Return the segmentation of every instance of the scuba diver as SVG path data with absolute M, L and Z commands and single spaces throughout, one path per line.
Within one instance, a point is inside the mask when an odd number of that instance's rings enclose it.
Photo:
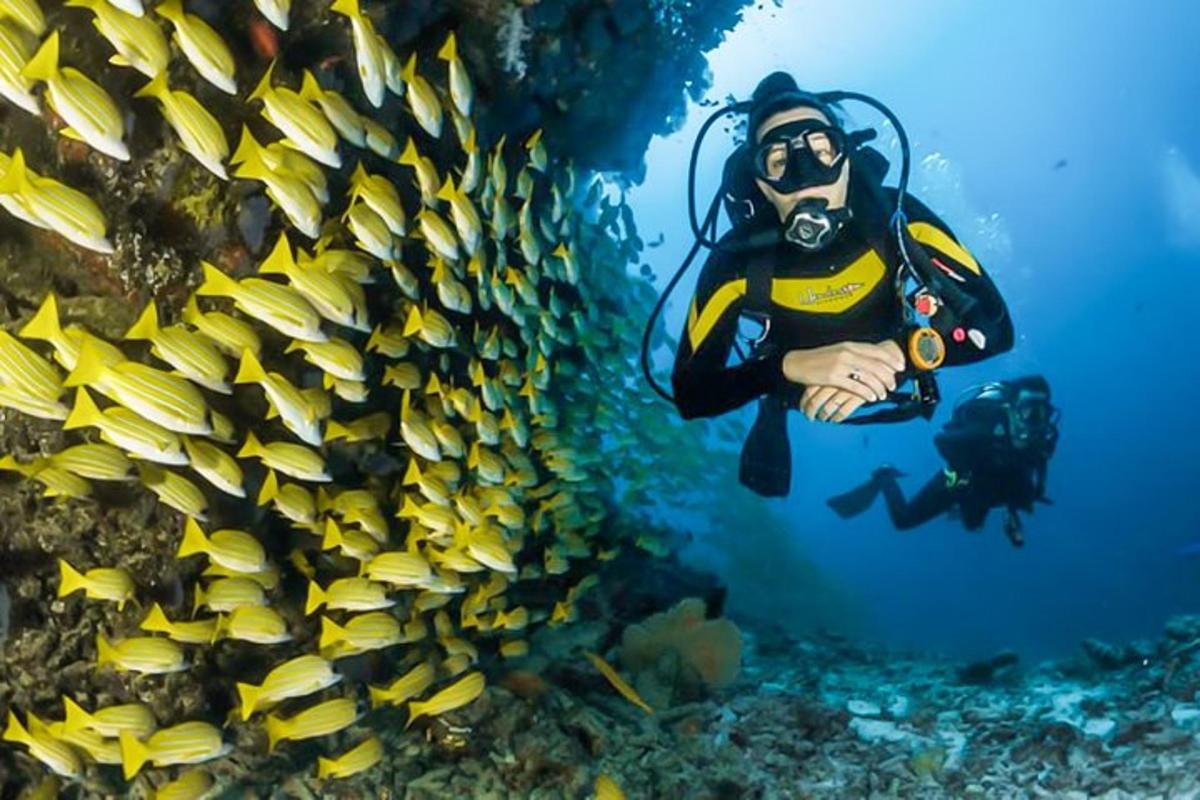
M 981 530 L 991 508 L 1006 508 L 1005 532 L 1014 548 L 1025 544 L 1019 512 L 1032 513 L 1034 502 L 1050 503 L 1045 496 L 1048 464 L 1059 439 L 1059 413 L 1052 404 L 1049 383 L 1041 376 L 1031 376 L 1004 382 L 994 383 L 968 390 L 933 443 L 948 466 L 932 478 L 912 499 L 907 501 L 896 479 L 903 474 L 888 466 L 877 469 L 864 485 L 826 501 L 843 519 L 864 513 L 882 492 L 892 523 L 899 530 L 911 529 L 947 512 L 956 511 L 969 532 Z
M 750 100 L 716 111 L 703 126 L 694 145 L 689 180 L 689 211 L 696 244 L 666 289 L 648 323 L 643 340 L 642 369 L 659 395 L 673 401 L 684 419 L 721 415 L 757 398 L 760 412 L 742 450 L 739 477 L 743 484 L 768 497 L 789 493 L 791 455 L 787 439 L 786 410 L 797 407 L 811 420 L 858 424 L 930 418 L 938 399 L 934 368 L 970 363 L 1001 353 L 1013 346 L 1013 331 L 1005 303 L 989 277 L 941 220 L 906 190 L 911 159 L 905 129 L 889 108 L 864 94 L 842 91 L 813 94 L 800 90 L 791 75 L 777 71 L 761 81 Z M 648 353 L 651 329 L 667 297 L 702 246 L 711 250 L 691 302 L 672 373 L 673 396 L 658 386 L 650 372 Z M 727 160 L 721 187 L 701 224 L 695 214 L 694 170 L 702 139 L 715 120 L 728 113 L 748 114 L 747 139 Z M 866 102 L 885 115 L 895 130 L 903 156 L 898 187 L 883 186 L 889 164 L 882 154 L 864 145 L 876 135 L 873 130 L 846 132 L 835 109 L 845 99 Z M 722 201 L 733 228 L 715 241 L 718 208 Z M 855 416 L 856 410 L 878 404 L 883 407 Z

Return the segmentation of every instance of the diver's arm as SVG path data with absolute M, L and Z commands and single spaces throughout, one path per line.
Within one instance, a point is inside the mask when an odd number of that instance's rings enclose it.
M 953 293 L 965 299 L 970 308 L 960 318 L 948 307 L 942 309 L 932 317 L 931 324 L 942 334 L 946 347 L 945 365 L 950 366 L 976 362 L 1007 351 L 1012 347 L 1014 339 L 1013 327 L 1006 304 L 992 280 L 969 252 L 957 241 L 949 227 L 919 200 L 909 195 L 905 203 L 910 236 L 927 252 L 929 274 L 921 276 L 935 287 L 943 286 L 947 295 Z M 922 259 L 914 257 L 915 267 L 922 269 Z
M 738 316 L 742 305 L 740 296 L 727 303 L 721 289 L 732 285 L 722 265 L 720 252 L 710 256 L 701 277 L 680 342 L 672 375 L 675 404 L 684 419 L 716 416 L 737 408 L 778 388 L 783 382 L 782 353 L 770 347 L 741 364 L 728 365 L 736 333 Z

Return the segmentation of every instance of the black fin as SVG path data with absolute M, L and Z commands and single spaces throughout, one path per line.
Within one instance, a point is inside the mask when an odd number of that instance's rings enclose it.
M 875 477 L 847 492 L 827 499 L 826 504 L 843 519 L 848 519 L 862 514 L 873 504 L 881 489 L 879 480 Z

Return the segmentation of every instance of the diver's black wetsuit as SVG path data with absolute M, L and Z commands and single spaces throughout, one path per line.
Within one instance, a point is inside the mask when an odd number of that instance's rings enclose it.
M 813 255 L 788 244 L 779 244 L 774 255 L 771 326 L 768 342 L 751 359 L 739 364 L 729 364 L 746 289 L 746 258 L 715 249 L 701 274 L 678 350 L 672 378 L 676 405 L 684 418 L 721 415 L 765 394 L 802 391 L 803 387 L 788 383 L 782 373 L 782 356 L 791 349 L 806 349 L 848 341 L 877 342 L 893 338 L 904 352 L 902 310 L 895 291 L 896 258 L 881 258 L 872 248 L 862 226 L 870 224 L 883 231 L 886 218 L 870 220 L 857 214 L 827 249 Z M 946 366 L 969 363 L 1007 351 L 1013 344 L 1013 329 L 1004 301 L 988 276 L 938 217 L 910 195 L 905 203 L 910 233 L 961 291 L 977 301 L 971 319 L 964 323 L 959 337 L 946 335 Z M 895 203 L 895 189 L 884 188 L 884 205 Z M 862 194 L 851 181 L 850 207 L 857 210 L 856 195 Z
M 981 529 L 991 508 L 1006 507 L 1011 515 L 1019 511 L 1032 512 L 1034 502 L 1044 498 L 1048 460 L 1053 448 L 1053 441 L 1048 449 L 1020 450 L 1011 445 L 1008 414 L 1005 402 L 989 399 L 975 399 L 959 407 L 945 429 L 935 437 L 935 445 L 949 466 L 945 471 L 937 473 L 911 500 L 906 500 L 892 471 L 886 471 L 876 477 L 894 526 L 902 531 L 913 528 L 957 507 L 964 527 L 972 531 Z

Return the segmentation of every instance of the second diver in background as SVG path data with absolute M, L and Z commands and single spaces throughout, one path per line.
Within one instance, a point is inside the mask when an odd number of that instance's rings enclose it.
M 1005 508 L 1005 531 L 1012 545 L 1019 548 L 1024 542 L 1019 512 L 1032 513 L 1034 502 L 1046 502 L 1047 467 L 1059 439 L 1058 411 L 1052 404 L 1049 383 L 1042 376 L 1029 376 L 1014 380 L 984 385 L 973 390 L 958 404 L 948 422 L 933 442 L 948 466 L 934 475 L 914 497 L 906 499 L 896 479 L 902 474 L 892 467 L 880 467 L 865 484 L 827 502 L 844 519 L 865 512 L 882 492 L 893 524 L 898 530 L 908 530 L 954 510 L 968 531 L 981 530 L 991 508 Z

